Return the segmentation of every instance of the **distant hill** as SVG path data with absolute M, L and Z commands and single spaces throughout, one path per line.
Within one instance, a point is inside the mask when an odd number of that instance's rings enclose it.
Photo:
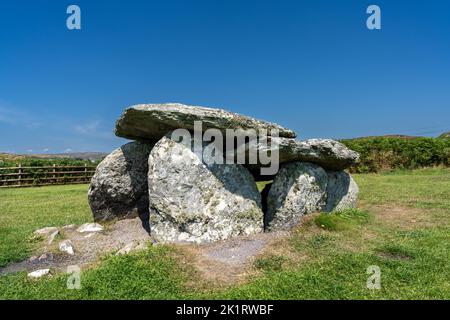
M 108 153 L 98 152 L 71 152 L 71 153 L 49 154 L 36 154 L 30 155 L 33 157 L 46 159 L 53 158 L 65 158 L 81 160 L 85 160 L 96 161 L 101 160 L 108 155 Z
M 439 138 L 445 138 L 449 139 L 450 137 L 450 131 L 446 132 L 440 135 Z
M 408 140 L 419 138 L 421 137 L 417 136 L 401 135 L 397 135 L 393 134 L 394 135 L 388 135 L 370 136 L 359 137 L 355 138 L 343 139 L 341 140 L 355 140 L 364 139 L 383 138 L 397 138 L 401 139 Z
M 389 135 L 369 136 L 360 137 L 344 139 L 339 139 L 342 140 L 354 140 L 365 139 L 384 138 L 397 138 L 405 140 L 410 140 L 419 138 L 423 138 L 423 136 L 415 136 L 396 134 L 391 134 Z M 448 131 L 437 137 L 439 138 L 450 138 L 450 131 Z

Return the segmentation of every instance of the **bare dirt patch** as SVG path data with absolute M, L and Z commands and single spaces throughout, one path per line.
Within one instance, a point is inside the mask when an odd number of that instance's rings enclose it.
M 313 237 L 325 233 L 322 229 L 314 224 L 314 217 L 318 214 L 312 214 L 304 217 L 303 222 L 290 232 L 277 232 L 265 233 L 202 245 L 183 244 L 175 245 L 186 255 L 188 260 L 198 272 L 202 281 L 226 285 L 245 281 L 258 273 L 253 266 L 254 261 L 260 256 L 284 256 L 293 264 L 297 265 L 308 258 L 306 252 L 294 250 L 288 241 L 289 235 L 294 234 L 300 242 L 306 242 Z M 152 243 L 150 236 L 143 228 L 138 218 L 117 221 L 106 225 L 105 230 L 100 232 L 78 233 L 75 226 L 60 227 L 60 234 L 50 245 L 44 239 L 32 258 L 18 263 L 14 263 L 0 270 L 0 274 L 22 271 L 31 271 L 48 268 L 58 271 L 65 271 L 68 266 L 75 265 L 83 268 L 96 263 L 102 255 L 116 252 L 128 246 L 133 250 L 145 248 Z M 392 205 L 380 205 L 367 208 L 378 222 L 401 229 L 408 230 L 428 225 L 430 217 L 422 210 Z M 70 239 L 73 245 L 75 254 L 71 255 L 58 251 L 58 244 L 65 239 Z M 358 251 L 362 250 L 360 241 L 349 242 L 339 239 L 340 246 L 350 251 Z M 364 228 L 361 232 L 360 238 L 371 241 L 376 235 Z M 394 259 L 403 257 L 385 257 Z
M 367 208 L 374 216 L 377 221 L 383 224 L 388 225 L 402 229 L 407 230 L 411 230 L 415 229 L 419 227 L 425 227 L 431 225 L 430 218 L 430 214 L 423 210 L 407 207 L 398 206 L 392 205 L 378 205 Z
M 253 263 L 258 256 L 281 239 L 286 238 L 290 232 L 272 232 L 270 233 L 265 233 L 244 237 L 244 236 L 224 241 L 209 244 L 197 245 L 186 245 L 180 246 L 184 252 L 188 253 L 193 264 L 199 272 L 202 280 L 209 282 L 214 282 L 215 284 L 226 285 L 233 283 L 245 281 L 250 276 L 256 274 L 252 267 Z
M 23 271 L 29 272 L 41 269 L 50 269 L 56 272 L 65 272 L 69 266 L 75 265 L 81 268 L 85 268 L 93 265 L 99 261 L 102 256 L 122 252 L 126 247 L 131 247 L 132 251 L 145 248 L 153 243 L 152 239 L 142 226 L 140 218 L 121 220 L 104 225 L 104 230 L 99 232 L 89 232 L 81 233 L 77 231 L 77 226 L 73 225 L 57 228 L 60 232 L 49 245 L 49 237 L 45 237 L 39 240 L 38 247 L 31 258 L 20 262 L 11 264 L 0 270 L 0 275 Z M 197 271 L 201 280 L 205 282 L 212 281 L 218 284 L 228 284 L 242 281 L 255 272 L 252 267 L 253 260 L 272 244 L 287 236 L 290 232 L 274 232 L 272 233 L 265 233 L 207 244 L 198 245 L 188 244 L 176 244 L 183 258 L 179 262 L 191 264 Z M 59 244 L 68 239 L 72 243 L 74 251 L 73 256 L 59 250 Z
M 120 250 L 128 246 L 133 250 L 144 248 L 151 243 L 151 239 L 147 232 L 143 229 L 140 218 L 133 219 L 121 220 L 111 224 L 106 225 L 105 230 L 98 232 L 89 232 L 81 233 L 76 230 L 76 226 L 73 225 L 60 228 L 60 235 L 50 244 L 48 244 L 48 239 L 42 239 L 40 246 L 36 251 L 34 256 L 29 259 L 16 263 L 11 264 L 4 268 L 0 269 L 0 275 L 14 272 L 29 271 L 48 268 L 57 271 L 65 271 L 68 266 L 75 265 L 79 266 L 80 268 L 85 267 L 99 260 L 100 256 Z M 58 245 L 65 239 L 70 239 L 74 249 L 74 255 L 70 255 L 60 251 Z
M 382 258 L 388 260 L 403 261 L 407 261 L 412 259 L 411 257 L 403 254 L 396 254 L 388 252 L 381 252 L 377 254 L 380 258 Z
M 194 268 L 199 276 L 195 281 L 226 286 L 232 284 L 241 283 L 246 281 L 259 273 L 257 269 L 253 267 L 254 261 L 260 257 L 269 256 L 284 256 L 287 260 L 287 267 L 294 266 L 308 260 L 308 243 L 315 237 L 329 234 L 313 222 L 318 213 L 305 216 L 300 224 L 289 232 L 273 232 L 241 237 L 209 244 L 196 245 L 190 244 L 179 244 L 175 245 L 180 251 L 183 257 L 181 262 Z M 0 274 L 22 271 L 30 271 L 49 268 L 63 273 L 69 265 L 77 265 L 83 268 L 92 265 L 98 261 L 101 256 L 119 251 L 131 243 L 135 243 L 134 249 L 141 249 L 151 245 L 152 241 L 150 237 L 143 228 L 140 219 L 134 219 L 122 220 L 107 224 L 104 231 L 91 233 L 78 233 L 75 226 L 60 229 L 60 236 L 50 245 L 44 240 L 32 259 L 12 264 L 0 270 Z M 412 229 L 427 222 L 427 217 L 424 212 L 416 209 L 394 206 L 383 205 L 367 208 L 374 216 L 376 220 L 386 225 L 390 225 L 405 229 Z M 358 230 L 359 236 L 350 240 L 338 234 L 334 234 L 334 242 L 338 243 L 340 247 L 349 251 L 363 251 L 362 240 L 372 240 L 378 236 L 370 230 L 364 227 Z M 58 244 L 65 239 L 71 239 L 76 253 L 72 256 L 58 251 Z M 295 241 L 301 245 L 305 243 L 305 250 L 294 248 Z M 195 286 L 202 286 L 198 282 Z M 293 243 L 291 235 L 295 238 Z
M 308 252 L 308 247 L 311 240 L 321 236 L 330 236 L 330 232 L 322 229 L 314 223 L 314 218 L 320 213 L 315 213 L 304 216 L 302 222 L 289 232 L 266 233 L 247 237 L 243 237 L 207 245 L 189 245 L 183 246 L 183 251 L 189 253 L 190 261 L 200 273 L 201 280 L 212 282 L 216 285 L 227 285 L 245 282 L 258 274 L 258 270 L 252 267 L 256 259 L 266 256 L 281 256 L 287 258 L 285 267 L 296 267 L 309 259 Z M 430 219 L 426 211 L 417 209 L 392 205 L 382 205 L 362 208 L 371 213 L 376 221 L 385 225 L 401 229 L 407 230 L 425 226 L 429 224 Z M 352 230 L 353 235 L 349 236 L 338 232 L 332 233 L 331 240 L 339 249 L 354 252 L 360 252 L 369 249 L 380 235 L 369 227 L 364 225 Z M 394 260 L 403 260 L 410 259 L 410 257 L 385 253 L 380 253 L 384 258 Z M 305 244 L 305 251 L 300 248 L 292 249 L 295 242 Z

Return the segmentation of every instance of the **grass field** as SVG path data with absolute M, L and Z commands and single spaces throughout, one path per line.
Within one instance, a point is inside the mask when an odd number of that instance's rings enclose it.
M 54 186 L 33 188 L 11 189 L 0 189 L 0 267 L 12 261 L 18 261 L 29 256 L 33 247 L 29 240 L 33 231 L 40 228 L 48 226 L 60 226 L 74 223 L 78 224 L 93 220 L 87 200 L 87 185 L 68 185 L 66 186 Z
M 39 280 L 28 280 L 25 272 L 0 277 L 0 299 L 176 299 L 180 298 L 267 299 L 450 299 L 450 169 L 425 169 L 384 174 L 362 174 L 354 176 L 360 187 L 360 205 L 358 210 L 351 210 L 331 215 L 318 214 L 310 216 L 288 237 L 282 238 L 265 251 L 250 268 L 249 277 L 244 281 L 223 284 L 204 280 L 189 256 L 180 247 L 162 246 L 153 247 L 145 251 L 125 256 L 106 256 L 99 265 L 82 272 L 82 290 L 66 290 L 66 274 Z M 29 240 L 33 230 L 46 226 L 85 222 L 91 219 L 86 197 L 87 185 L 0 190 L 0 266 L 23 259 L 31 254 L 34 243 Z M 370 290 L 366 288 L 368 266 L 378 266 L 381 272 L 381 290 Z

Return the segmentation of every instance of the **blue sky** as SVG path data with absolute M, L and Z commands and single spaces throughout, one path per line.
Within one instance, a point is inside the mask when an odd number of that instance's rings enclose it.
M 110 1 L 1 0 L 0 5 L 0 151 L 18 152 L 110 151 L 126 141 L 112 135 L 115 121 L 125 107 L 138 103 L 179 102 L 189 104 L 220 107 L 278 123 L 296 130 L 300 138 L 321 137 L 341 138 L 396 133 L 401 134 L 434 135 L 450 130 L 450 1 L 362 1 L 358 0 L 324 1 L 205 0 L 201 1 Z M 82 14 L 82 30 L 69 31 L 66 27 L 66 7 L 71 4 L 79 4 Z M 382 29 L 371 31 L 366 28 L 366 8 L 371 4 L 379 4 L 382 14 Z

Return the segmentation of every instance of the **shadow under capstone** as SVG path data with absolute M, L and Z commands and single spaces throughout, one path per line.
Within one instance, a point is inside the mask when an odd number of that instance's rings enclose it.
M 136 204 L 130 203 L 132 215 L 137 215 L 140 219 L 142 223 L 142 226 L 147 233 L 151 236 L 151 230 L 149 218 L 150 218 L 149 207 L 149 201 L 147 177 L 148 169 L 148 161 L 144 161 L 141 163 L 135 163 L 140 160 L 133 155 L 133 148 L 130 147 L 130 144 L 126 144 L 120 148 L 125 159 L 128 174 L 131 184 L 132 193 L 137 199 Z M 141 140 L 135 142 L 138 144 L 143 144 L 150 145 L 148 155 L 155 144 L 154 141 Z M 143 166 L 139 172 L 136 172 L 132 169 L 138 166 Z

